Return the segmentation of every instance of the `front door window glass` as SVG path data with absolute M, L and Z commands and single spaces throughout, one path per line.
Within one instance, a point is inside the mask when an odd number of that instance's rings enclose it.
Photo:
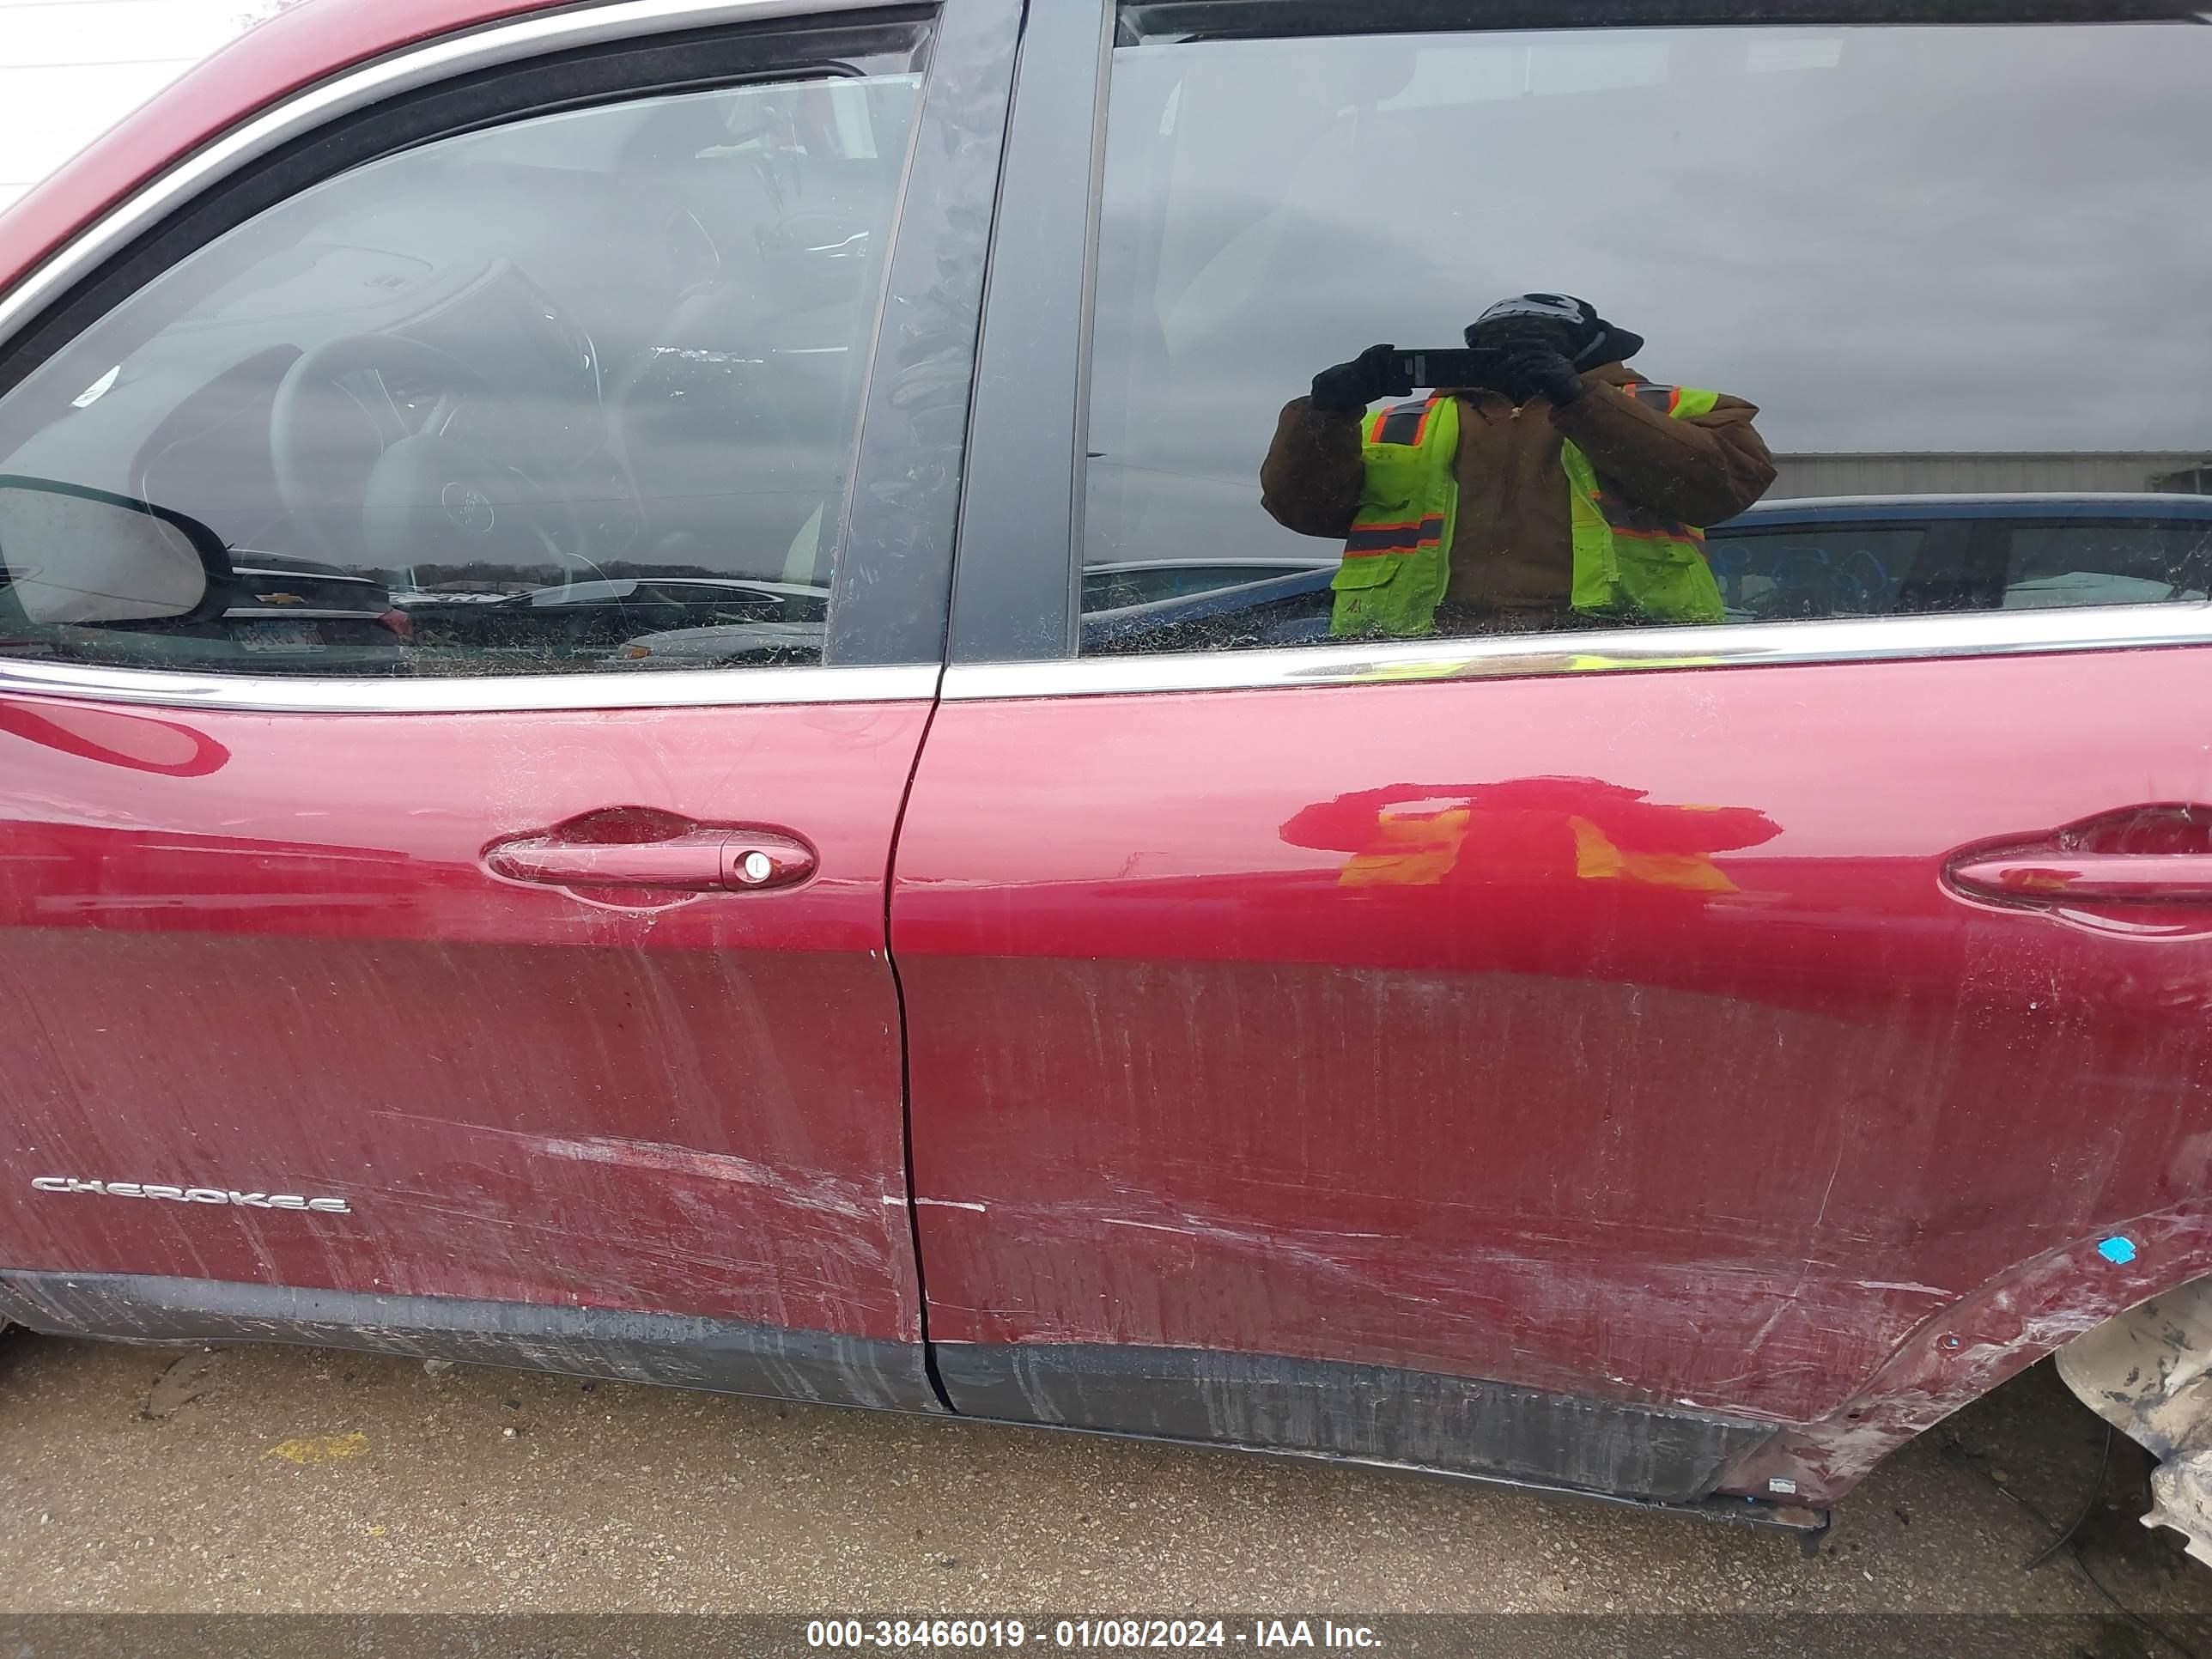
M 20 582 L 129 584 L 117 558 L 33 533 L 53 517 L 17 514 L 0 531 L 0 655 L 230 672 L 429 676 L 805 664 L 821 661 L 846 489 L 919 87 L 918 59 L 883 53 L 839 66 L 851 73 L 636 100 L 526 119 L 427 143 L 335 176 L 244 223 L 160 276 L 0 401 L 0 475 L 126 496 L 205 528 L 220 546 L 211 599 L 76 623 L 9 599 Z

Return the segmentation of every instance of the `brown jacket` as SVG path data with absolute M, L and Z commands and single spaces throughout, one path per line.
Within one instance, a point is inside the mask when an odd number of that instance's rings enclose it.
M 1730 518 L 1759 500 L 1777 476 L 1768 450 L 1751 423 L 1756 406 L 1726 395 L 1709 414 L 1677 420 L 1616 389 L 1643 379 L 1618 362 L 1585 371 L 1583 396 L 1557 410 L 1540 397 L 1519 409 L 1496 392 L 1461 392 L 1462 434 L 1455 465 L 1460 495 L 1449 564 L 1448 601 L 1510 610 L 1565 610 L 1573 582 L 1568 493 L 1559 458 L 1561 438 L 1571 439 L 1589 458 L 1608 491 L 1663 520 L 1704 526 Z M 1356 514 L 1363 475 L 1361 416 L 1316 410 L 1302 397 L 1285 407 L 1261 474 L 1265 510 L 1294 532 L 1341 540 L 1348 534 Z

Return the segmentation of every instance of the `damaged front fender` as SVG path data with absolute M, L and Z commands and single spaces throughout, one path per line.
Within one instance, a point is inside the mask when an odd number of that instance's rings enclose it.
M 2161 1460 L 2151 1477 L 2153 1507 L 2142 1517 L 2145 1525 L 2170 1528 L 2187 1536 L 2189 1554 L 2212 1566 L 2212 1277 L 2196 1280 L 2108 1319 L 2058 1351 L 2055 1363 L 2062 1379 L 2085 1404 Z
M 2183 1295 L 2212 1279 L 2212 1206 L 2199 1200 L 2118 1222 L 2021 1263 L 1934 1313 L 1898 1346 L 1850 1399 L 1817 1421 L 1786 1426 L 1725 1472 L 1717 1490 L 1735 1496 L 1790 1493 L 1794 1501 L 1825 1507 L 1837 1504 L 1887 1455 L 2040 1358 L 2079 1342 L 2154 1300 Z

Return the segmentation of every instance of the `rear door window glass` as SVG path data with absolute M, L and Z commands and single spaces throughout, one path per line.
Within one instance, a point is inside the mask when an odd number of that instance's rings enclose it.
M 2190 550 L 2211 526 L 2212 219 L 2191 211 L 2212 148 L 2212 29 L 2200 23 L 1678 28 L 1245 38 L 1249 8 L 1126 8 L 1112 74 L 1097 270 L 1082 551 L 1085 651 L 1194 650 L 1366 638 L 2189 600 L 2206 589 Z M 1487 353 L 1424 369 L 1444 386 L 1355 368 L 1373 345 Z M 1300 593 L 1214 583 L 1211 574 L 1241 561 L 1320 570 Z M 1531 295 L 1559 301 L 1556 333 L 1495 332 Z M 1566 384 L 1512 357 L 1533 345 L 1566 361 Z M 1341 367 L 1335 396 L 1316 406 L 1314 377 Z M 1202 579 L 1186 594 L 1164 572 L 1179 565 Z
M 2045 524 L 2023 523 L 2010 526 L 2005 557 L 2002 604 L 2008 608 L 2035 608 L 2075 604 L 2117 604 L 2204 599 L 2212 580 L 2212 520 L 2079 520 Z
M 1796 522 L 1750 532 L 1733 532 L 1725 525 L 1707 533 L 1705 550 L 1731 621 L 1753 621 L 1813 617 L 1885 614 L 1895 611 L 1899 591 L 1914 571 L 1929 532 L 1923 525 L 1868 524 L 1847 516 L 1828 520 L 1808 511 Z

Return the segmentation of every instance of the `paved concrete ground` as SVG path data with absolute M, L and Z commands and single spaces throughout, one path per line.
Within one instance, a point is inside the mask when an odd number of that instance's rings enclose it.
M 179 1611 L 589 1610 L 997 1613 L 1094 1612 L 1939 1611 L 2083 1615 L 2111 1613 L 2069 1559 L 2021 1570 L 2046 1533 L 2022 1508 L 1925 1439 L 1863 1486 L 1813 1559 L 1791 1537 L 1498 1491 L 1288 1462 L 465 1368 L 429 1374 L 421 1362 L 280 1347 L 156 1350 L 59 1340 L 14 1333 L 0 1340 L 0 1613 L 70 1609 Z M 1952 1431 L 2003 1481 L 2057 1517 L 2077 1509 L 2096 1471 L 2104 1432 L 2043 1366 L 1953 1421 Z M 2134 1522 L 2143 1503 L 2144 1460 L 2123 1440 L 2080 1540 L 2092 1567 L 2130 1607 L 2165 1620 L 2212 1614 L 2212 1574 Z M 2094 1649 L 2102 1656 L 2154 1650 L 2125 1632 Z

